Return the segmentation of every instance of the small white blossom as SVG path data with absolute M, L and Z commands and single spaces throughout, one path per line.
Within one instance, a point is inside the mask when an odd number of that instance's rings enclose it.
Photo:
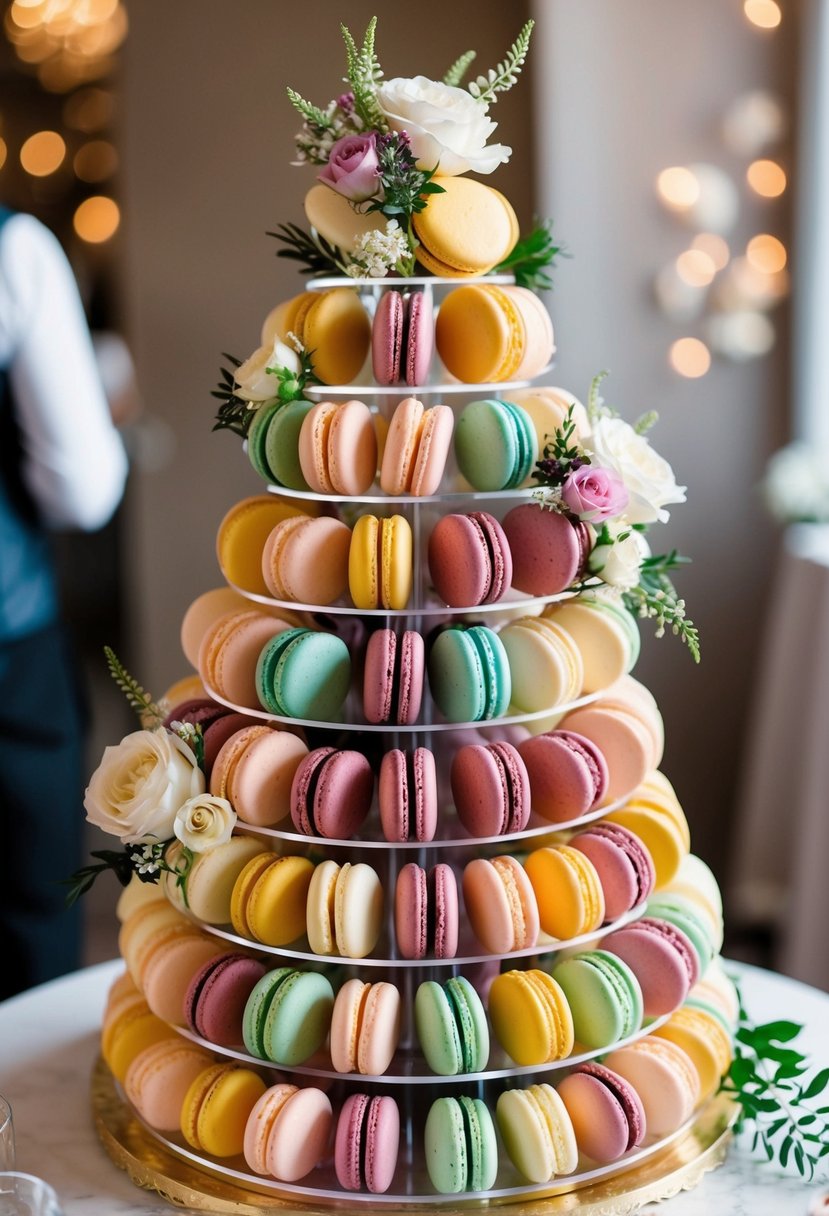
M 348 267 L 348 274 L 355 278 L 383 278 L 403 260 L 409 256 L 409 246 L 407 237 L 396 220 L 392 219 L 387 221 L 385 231 L 373 230 L 364 234 L 358 239 Z

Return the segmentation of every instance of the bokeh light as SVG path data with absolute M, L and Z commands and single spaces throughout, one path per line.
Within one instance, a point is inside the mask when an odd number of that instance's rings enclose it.
M 657 179 L 657 191 L 664 204 L 673 209 L 683 210 L 692 206 L 699 199 L 700 188 L 698 180 L 692 171 L 686 167 L 674 166 L 661 171 Z
M 749 185 L 759 196 L 767 198 L 777 198 L 785 191 L 787 183 L 786 173 L 777 162 L 767 159 L 758 159 L 751 163 L 746 172 L 746 177 Z
M 1 170 L 6 161 L 8 153 L 7 145 L 4 140 L 0 137 L 0 168 Z
M 84 241 L 94 244 L 102 243 L 110 239 L 118 229 L 120 222 L 120 211 L 114 199 L 99 195 L 88 198 L 77 207 L 73 219 L 73 226 L 78 236 Z
M 746 248 L 746 257 L 750 266 L 764 274 L 773 275 L 785 268 L 787 260 L 787 252 L 782 242 L 771 234 L 763 233 L 750 238 Z
M 750 22 L 761 29 L 774 29 L 780 25 L 782 18 L 782 10 L 775 0 L 744 0 L 743 8 L 745 15 Z
M 76 153 L 73 162 L 73 167 L 76 175 L 80 180 L 91 183 L 100 182 L 112 177 L 118 169 L 118 155 L 114 145 L 105 140 L 92 140 L 82 145 Z
M 707 254 L 713 263 L 716 271 L 722 270 L 728 264 L 730 257 L 730 251 L 727 241 L 722 237 L 714 233 L 703 232 L 696 235 L 692 241 L 691 248 L 695 250 L 699 250 Z
M 66 154 L 66 145 L 60 134 L 54 131 L 44 130 L 31 135 L 23 144 L 20 151 L 20 162 L 25 172 L 36 177 L 45 177 L 55 172 L 61 165 Z
M 676 263 L 677 273 L 682 280 L 692 286 L 703 287 L 711 283 L 716 272 L 716 266 L 709 254 L 702 250 L 692 248 L 684 251 L 678 257 Z
M 707 347 L 701 340 L 691 337 L 686 337 L 677 340 L 671 345 L 669 353 L 669 362 L 674 371 L 686 378 L 699 378 L 707 373 L 711 364 L 711 356 Z

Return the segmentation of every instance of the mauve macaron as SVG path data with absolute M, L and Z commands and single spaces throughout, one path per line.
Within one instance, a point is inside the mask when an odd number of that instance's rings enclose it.
M 242 1026 L 244 1009 L 250 994 L 267 969 L 261 961 L 237 952 L 230 952 L 208 961 L 192 978 L 184 1000 L 184 1011 L 187 1023 L 194 1032 L 210 1042 L 221 1046 L 236 1047 L 243 1043 Z
M 373 1193 L 383 1193 L 390 1187 L 398 1160 L 400 1120 L 397 1104 L 392 1096 L 354 1093 L 347 1098 L 340 1112 L 335 1136 L 334 1161 L 337 1178 L 343 1188 L 350 1191 L 358 1191 L 364 1188 Z
M 395 929 L 400 956 L 407 959 L 421 959 L 432 953 L 435 958 L 453 958 L 457 952 L 459 925 L 459 915 L 457 881 L 451 867 L 445 863 L 438 863 L 428 872 L 413 861 L 403 866 L 398 875 L 395 892 Z
M 599 821 L 570 839 L 569 844 L 586 855 L 596 868 L 604 892 L 606 919 L 611 922 L 648 898 L 655 884 L 655 870 L 650 854 L 641 839 L 627 828 L 609 821 Z
M 379 300 L 372 327 L 372 363 L 375 380 L 381 385 L 388 385 L 403 381 L 410 386 L 422 385 L 427 380 L 431 363 L 434 338 L 432 295 L 421 291 L 414 291 L 406 296 L 395 290 L 388 290 Z
M 363 683 L 363 702 L 366 719 L 373 724 L 392 722 L 403 725 L 412 724 L 417 720 L 421 705 L 425 667 L 425 650 L 422 636 L 417 631 L 407 630 L 398 635 L 392 628 L 376 630 L 370 637 L 366 650 Z
M 582 567 L 589 551 L 589 532 L 584 524 L 575 524 L 566 516 L 543 507 L 539 504 L 528 502 L 515 507 L 507 513 L 502 522 L 512 556 L 513 569 L 512 587 L 532 596 L 548 596 L 564 591 L 572 584 Z
M 451 607 L 468 607 L 499 601 L 511 585 L 513 568 L 510 546 L 502 526 L 494 516 L 484 511 L 474 511 L 466 514 L 454 513 L 443 516 L 431 531 L 428 546 L 428 560 L 431 577 L 439 597 Z
M 595 1161 L 604 1163 L 616 1160 L 626 1152 L 642 1143 L 646 1132 L 646 1119 L 641 1100 L 633 1086 L 622 1077 L 602 1065 L 590 1062 L 578 1066 L 556 1088 L 566 1107 L 572 1121 L 579 1150 Z
M 453 798 L 458 818 L 470 834 L 477 837 L 487 837 L 521 831 L 528 823 L 530 812 L 530 782 L 526 767 L 519 751 L 509 743 L 499 741 L 486 744 L 472 744 L 461 747 L 453 758 L 450 777 Z
M 296 829 L 306 835 L 348 840 L 358 829 L 370 810 L 374 789 L 374 776 L 369 762 L 360 751 L 320 747 L 309 753 L 299 765 L 294 776 L 290 797 L 291 817 Z
M 608 784 L 608 770 L 603 754 L 595 744 L 584 736 L 569 730 L 556 729 L 535 736 L 520 743 L 518 748 L 529 775 L 533 810 L 550 822 L 565 822 L 580 817 L 598 805 L 605 795 Z
M 602 939 L 602 948 L 616 955 L 626 963 L 636 976 L 642 990 L 644 1017 L 656 1017 L 673 1012 L 683 1003 L 691 987 L 699 979 L 699 959 L 691 943 L 681 930 L 665 921 L 654 917 L 644 917 Z
M 434 838 L 438 820 L 436 767 L 434 755 L 430 749 L 419 747 L 412 750 L 392 749 L 384 754 L 381 764 L 378 785 L 380 819 L 385 839 L 391 843 L 413 840 L 427 842 Z

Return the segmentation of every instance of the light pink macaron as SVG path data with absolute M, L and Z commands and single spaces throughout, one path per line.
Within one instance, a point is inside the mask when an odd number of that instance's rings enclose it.
M 306 1176 L 324 1156 L 329 1142 L 332 1119 L 331 1102 L 323 1091 L 314 1087 L 299 1089 L 292 1084 L 279 1083 L 265 1090 L 252 1109 L 245 1126 L 243 1153 L 248 1166 L 256 1173 L 271 1176 L 291 1183 Z

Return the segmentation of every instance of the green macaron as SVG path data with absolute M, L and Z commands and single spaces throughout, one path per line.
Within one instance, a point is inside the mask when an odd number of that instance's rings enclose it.
M 462 412 L 458 420 L 455 433 L 455 453 L 461 473 L 474 488 L 480 491 L 510 489 L 519 487 L 529 475 L 538 456 L 537 435 L 528 413 L 515 403 L 493 399 L 471 402 Z
M 505 715 L 509 706 L 511 695 L 511 678 L 508 658 L 502 643 L 496 633 L 484 626 L 474 626 L 467 628 L 452 627 L 439 634 L 433 645 L 428 664 L 430 688 L 435 701 L 447 720 L 454 722 L 487 720 Z
M 424 1143 L 427 1169 L 433 1185 L 438 1192 L 445 1194 L 467 1191 L 478 1192 L 490 1189 L 494 1184 L 498 1168 L 497 1144 L 493 1120 L 488 1109 L 481 1100 L 464 1096 L 438 1098 L 431 1106 L 425 1124 Z
M 329 1030 L 334 1000 L 333 988 L 325 976 L 313 971 L 302 972 L 291 968 L 278 968 L 262 977 L 254 987 L 246 1004 L 243 1016 L 243 1041 L 250 1054 L 287 1066 L 296 1065 L 308 1059 L 324 1042 Z
M 489 1031 L 485 1012 L 479 996 L 471 984 L 463 977 L 452 977 L 442 986 L 434 981 L 424 981 L 417 990 L 414 1009 L 416 1030 L 424 1056 L 431 1070 L 440 1076 L 479 1072 L 485 1068 L 489 1054 Z
M 299 491 L 309 491 L 309 486 L 302 472 L 299 459 L 299 434 L 304 419 L 312 407 L 312 403 L 304 400 L 294 400 L 281 407 L 271 418 L 265 437 L 265 459 L 277 484 Z
M 257 662 L 255 678 L 257 694 L 263 706 L 272 713 L 282 716 L 315 721 L 334 721 L 340 714 L 350 686 L 351 664 L 347 645 L 333 634 L 300 628 L 284 630 L 270 639 L 261 652 Z
M 619 958 L 607 951 L 596 950 L 577 953 L 566 958 L 554 967 L 552 975 L 562 988 L 572 1013 L 576 1041 L 588 1048 L 602 1048 L 628 1037 L 641 1025 L 643 1013 L 643 998 L 639 983 L 630 967 Z
M 277 402 L 257 407 L 247 432 L 247 451 L 250 462 L 254 469 L 263 480 L 270 483 L 274 481 L 274 475 L 268 463 L 266 452 L 267 438 L 271 422 L 275 416 L 283 407 L 282 403 Z

